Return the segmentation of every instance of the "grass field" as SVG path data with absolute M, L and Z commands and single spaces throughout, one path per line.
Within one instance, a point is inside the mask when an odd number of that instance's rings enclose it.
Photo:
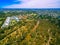
M 46 19 L 46 16 L 45 19 L 43 15 L 43 17 L 40 17 L 36 14 L 37 15 L 33 14 L 28 16 L 26 14 L 25 16 L 29 17 L 27 18 L 22 19 L 18 22 L 17 22 L 13 20 L 11 23 L 12 23 L 8 28 L 4 28 L 2 29 L 0 28 L 0 40 L 0 45 L 60 45 L 60 29 L 59 25 L 55 24 L 58 22 L 54 22 L 58 20 L 55 18 L 55 20 L 54 18 L 52 22 L 52 19 L 48 18 L 50 19 Z M 1 18 L 0 19 L 0 26 L 1 27 L 1 26 L 5 20 L 5 18 L 3 17 Z M 4 18 L 4 19 L 3 20 L 3 18 Z

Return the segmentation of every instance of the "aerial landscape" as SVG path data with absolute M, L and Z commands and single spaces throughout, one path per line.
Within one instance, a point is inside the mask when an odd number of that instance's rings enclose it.
M 0 9 L 0 45 L 60 45 L 60 9 Z
M 60 0 L 0 0 L 0 45 L 60 45 Z

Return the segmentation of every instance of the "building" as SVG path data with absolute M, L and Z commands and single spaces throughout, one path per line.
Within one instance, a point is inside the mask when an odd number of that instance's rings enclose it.
M 10 23 L 12 20 L 16 20 L 18 23 L 19 19 L 17 16 L 13 16 L 11 17 L 7 17 L 4 23 L 1 27 L 1 28 L 8 27 Z
M 11 19 L 12 20 L 16 20 L 18 23 L 19 19 L 17 16 L 12 16 Z
M 9 24 L 11 19 L 10 17 L 7 17 L 4 23 L 1 27 L 1 28 L 6 27 L 8 27 Z

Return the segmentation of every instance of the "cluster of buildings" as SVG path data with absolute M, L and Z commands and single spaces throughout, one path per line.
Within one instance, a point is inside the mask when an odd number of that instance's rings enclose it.
M 20 16 L 15 16 L 7 17 L 2 26 L 0 27 L 3 28 L 7 27 L 11 24 L 12 20 L 16 20 L 14 21 L 18 22 L 22 19 L 26 19 L 28 17 L 26 16 L 22 15 L 24 16 L 18 15 Z
M 17 22 L 21 19 L 16 16 L 11 16 L 13 17 L 7 17 L 2 26 L 1 27 L 1 28 L 8 27 L 11 21 L 12 20 L 16 20 Z

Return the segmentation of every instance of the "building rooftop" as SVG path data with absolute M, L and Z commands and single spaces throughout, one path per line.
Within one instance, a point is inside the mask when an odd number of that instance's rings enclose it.
M 12 20 L 16 20 L 18 23 L 19 19 L 17 16 L 13 16 L 11 17 L 7 17 L 5 21 L 1 27 L 1 28 L 8 27 L 11 21 Z

